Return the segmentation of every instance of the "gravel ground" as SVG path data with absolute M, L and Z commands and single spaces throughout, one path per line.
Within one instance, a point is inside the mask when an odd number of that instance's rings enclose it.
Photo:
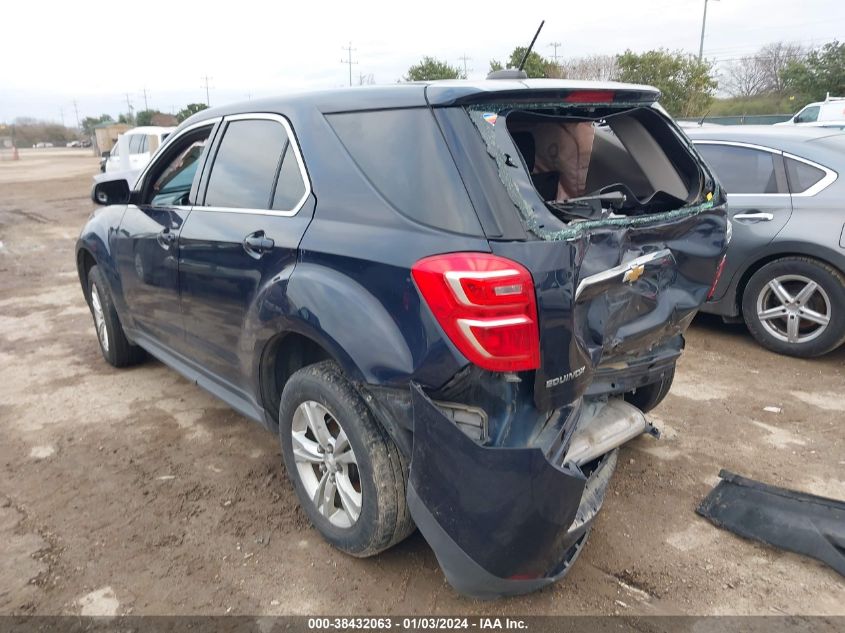
M 693 324 L 672 392 L 651 418 L 664 431 L 661 441 L 645 436 L 626 445 L 605 507 L 580 560 L 565 581 L 534 595 L 482 603 L 459 596 L 447 585 L 430 549 L 418 534 L 376 558 L 357 561 L 324 544 L 298 508 L 281 462 L 276 438 L 154 360 L 130 370 L 114 370 L 102 360 L 76 275 L 73 256 L 74 240 L 91 209 L 90 182 L 98 163 L 88 152 L 29 152 L 18 163 L 0 162 L 0 543 L 0 613 L 74 614 L 425 614 L 845 614 L 845 581 L 816 561 L 743 540 L 710 525 L 693 511 L 716 481 L 720 467 L 778 485 L 845 499 L 845 348 L 813 362 L 776 356 L 757 346 L 744 329 L 702 316 Z

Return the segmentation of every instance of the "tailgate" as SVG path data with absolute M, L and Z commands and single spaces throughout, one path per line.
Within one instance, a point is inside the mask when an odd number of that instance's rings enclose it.
M 592 380 L 597 367 L 636 357 L 646 357 L 662 343 L 684 332 L 710 289 L 720 257 L 724 251 L 726 221 L 724 208 L 713 208 L 670 220 L 660 219 L 650 224 L 594 229 L 575 239 L 565 241 L 491 242 L 493 252 L 520 262 L 532 271 L 537 299 L 541 353 L 541 365 L 535 376 L 535 401 L 540 410 L 548 410 L 562 406 L 581 396 Z
M 646 103 L 657 94 L 615 84 L 552 94 L 539 83 L 521 91 L 493 93 L 486 100 L 443 109 L 438 115 L 494 253 L 521 263 L 531 272 L 535 286 L 541 361 L 535 375 L 535 403 L 542 412 L 563 406 L 583 395 L 600 366 L 604 377 L 610 376 L 607 392 L 619 391 L 617 381 L 630 379 L 625 368 L 634 366 L 644 380 L 649 377 L 648 365 L 665 364 L 674 347 L 680 352 L 683 334 L 710 289 L 728 241 L 724 193 L 686 136 L 659 107 Z M 523 232 L 513 229 L 512 221 L 518 220 Z

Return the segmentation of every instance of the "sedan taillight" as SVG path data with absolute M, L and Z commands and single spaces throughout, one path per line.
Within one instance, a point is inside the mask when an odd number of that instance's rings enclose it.
M 452 253 L 429 257 L 418 261 L 412 268 L 412 274 L 419 291 L 450 340 L 468 360 L 482 368 L 493 371 L 521 371 L 539 368 L 540 359 L 536 301 L 531 274 L 519 263 L 497 256 L 484 253 Z

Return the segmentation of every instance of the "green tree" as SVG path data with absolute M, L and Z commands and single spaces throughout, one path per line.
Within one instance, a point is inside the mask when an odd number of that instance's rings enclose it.
M 93 134 L 93 128 L 101 123 L 110 122 L 114 119 L 108 114 L 103 114 L 99 117 L 86 117 L 81 121 L 81 125 L 83 130 L 86 134 Z
M 652 85 L 662 91 L 661 103 L 673 116 L 686 117 L 697 116 L 706 113 L 717 84 L 711 73 L 711 66 L 709 62 L 699 60 L 695 57 L 680 51 L 672 52 L 662 49 L 637 54 L 629 50 L 618 56 L 619 81 Z
M 553 62 L 544 58 L 533 50 L 529 55 L 525 65 L 523 69 L 530 78 L 540 78 L 557 76 L 556 69 Z M 518 46 L 512 52 L 507 63 L 507 68 L 518 68 L 528 47 Z M 494 59 L 490 61 L 490 72 L 504 69 L 503 64 L 499 61 Z
M 182 122 L 194 114 L 199 112 L 208 108 L 207 104 L 199 103 L 191 103 L 181 110 L 176 114 L 177 121 L 180 123 Z
M 781 75 L 785 89 L 792 94 L 799 95 L 807 100 L 823 100 L 828 92 L 832 95 L 845 96 L 845 44 L 834 40 L 817 49 L 812 51 L 802 60 L 790 62 L 783 71 Z
M 422 60 L 408 69 L 407 74 L 404 78 L 405 81 L 421 81 L 443 79 L 455 79 L 464 78 L 462 71 L 458 68 L 450 65 L 446 62 L 440 60 L 433 57 L 424 56 Z
M 152 121 L 153 117 L 157 114 L 161 114 L 162 113 L 158 110 L 149 109 L 151 110 L 142 110 L 136 113 L 136 124 L 139 126 L 148 126 L 153 125 Z

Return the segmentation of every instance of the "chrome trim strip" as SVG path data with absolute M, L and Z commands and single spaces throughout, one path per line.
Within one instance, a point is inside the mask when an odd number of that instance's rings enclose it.
M 296 215 L 306 202 L 312 191 L 311 184 L 297 140 L 289 123 L 284 116 L 272 113 L 240 113 L 223 117 L 224 123 L 240 120 L 270 120 L 281 124 L 286 132 L 290 146 L 293 150 L 305 188 L 304 194 L 291 210 L 255 209 L 208 206 L 195 205 L 193 211 L 202 211 L 290 217 Z M 210 175 L 214 172 L 212 162 Z M 223 132 L 225 139 L 225 128 Z
M 178 133 L 171 133 L 159 147 L 156 151 L 152 158 L 143 169 L 136 180 L 132 188 L 133 191 L 137 191 L 139 184 L 143 181 L 154 162 L 157 155 L 162 152 L 173 142 L 187 133 L 200 127 L 209 126 L 213 126 L 224 118 L 222 117 L 213 117 L 199 121 L 185 128 Z
M 771 213 L 761 213 L 751 213 L 739 214 L 735 215 L 730 219 L 735 220 L 751 220 L 766 221 L 770 221 L 774 219 L 774 215 Z
M 669 258 L 673 259 L 673 255 L 669 249 L 662 249 L 662 250 L 647 254 L 636 258 L 630 261 L 598 273 L 589 276 L 581 280 L 578 284 L 575 295 L 576 302 L 581 294 L 589 287 L 609 280 L 622 275 L 638 266 L 645 265 L 658 260 Z

